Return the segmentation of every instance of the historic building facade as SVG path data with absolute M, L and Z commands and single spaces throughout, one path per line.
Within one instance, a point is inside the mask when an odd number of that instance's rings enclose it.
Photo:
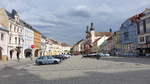
M 90 31 L 88 26 L 87 25 L 86 36 L 84 44 L 84 50 L 85 52 L 83 53 L 93 53 L 100 52 L 100 45 L 111 36 L 114 34 L 110 31 L 111 32 L 96 32 L 94 27 L 92 22 L 90 28 Z
M 25 58 L 30 57 L 33 55 L 33 51 L 32 53 L 33 50 L 31 46 L 34 45 L 34 31 L 31 25 L 27 24 L 28 23 L 23 22 L 24 24 L 23 37 L 24 42 L 23 46 L 23 50 L 24 52 L 23 53 Z
M 138 49 L 139 51 L 139 55 L 146 56 L 150 56 L 150 9 L 146 9 L 143 13 L 144 16 L 140 18 L 138 30 L 138 43 L 139 45 Z
M 7 60 L 8 58 L 8 47 L 9 35 L 9 31 L 7 29 L 0 25 L 0 61 L 3 60 Z
M 36 30 L 34 30 L 34 50 L 33 51 L 34 55 L 33 53 L 34 57 L 37 57 L 41 55 L 41 38 L 42 36 L 40 32 Z
M 1 17 L 0 22 L 0 24 L 9 30 L 9 34 L 10 38 L 9 36 L 8 52 L 9 56 L 8 54 L 8 59 L 16 59 L 17 57 L 20 58 L 24 58 L 23 53 L 23 26 L 24 26 L 22 22 L 20 20 L 18 13 L 14 10 L 13 9 L 11 13 L 10 13 L 6 10 L 2 8 L 0 10 L 0 19 Z
M 41 41 L 41 54 L 42 56 L 46 55 L 46 46 L 47 48 L 46 43 L 47 39 L 46 41 L 47 38 L 43 35 L 42 34 Z
M 121 54 L 121 44 L 120 31 L 116 31 L 116 33 L 115 31 L 112 37 L 113 42 L 114 46 L 114 51 L 113 49 L 114 55 L 120 56 Z

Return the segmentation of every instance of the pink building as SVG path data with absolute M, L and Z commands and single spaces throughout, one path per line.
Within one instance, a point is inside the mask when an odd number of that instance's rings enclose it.
M 5 28 L 1 26 L 0 27 L 0 60 L 6 60 L 8 57 L 8 40 L 9 36 L 8 34 L 9 30 L 8 32 L 7 28 Z

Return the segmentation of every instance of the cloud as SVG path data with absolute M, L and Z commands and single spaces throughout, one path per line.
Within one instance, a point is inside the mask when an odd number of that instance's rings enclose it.
M 5 8 L 10 11 L 13 9 L 17 10 L 21 18 L 24 20 L 28 23 L 34 26 L 37 30 L 41 31 L 45 35 L 60 41 L 64 41 L 69 43 L 72 44 L 83 38 L 86 27 L 90 22 L 94 22 L 95 23 L 96 31 L 103 32 L 103 31 L 107 31 L 110 27 L 114 30 L 120 29 L 119 28 L 121 23 L 126 19 L 132 16 L 137 13 L 141 12 L 146 8 L 150 7 L 150 0 L 114 0 L 116 1 L 108 0 L 29 0 L 1 0 L 0 5 L 1 8 Z M 136 4 L 138 1 L 138 5 Z
M 71 16 L 79 17 L 86 18 L 93 16 L 92 15 L 90 12 L 90 10 L 87 6 L 83 5 L 79 5 L 81 6 L 78 6 L 74 8 L 70 9 L 69 14 Z

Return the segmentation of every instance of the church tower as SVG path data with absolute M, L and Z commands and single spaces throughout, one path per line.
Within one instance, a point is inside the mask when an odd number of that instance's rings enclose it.
M 90 32 L 91 38 L 91 42 L 92 44 L 95 40 L 95 28 L 92 26 L 95 24 L 91 23 Z
M 86 29 L 86 39 L 89 38 L 89 26 L 87 26 Z

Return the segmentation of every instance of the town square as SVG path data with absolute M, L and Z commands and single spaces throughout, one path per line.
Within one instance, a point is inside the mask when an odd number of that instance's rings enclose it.
M 0 84 L 150 84 L 150 17 L 150 0 L 132 0 L 134 1 L 126 0 L 119 0 L 115 1 L 107 0 L 66 0 L 59 1 L 59 0 L 1 0 L 0 3 Z M 135 3 L 138 2 L 138 5 Z

